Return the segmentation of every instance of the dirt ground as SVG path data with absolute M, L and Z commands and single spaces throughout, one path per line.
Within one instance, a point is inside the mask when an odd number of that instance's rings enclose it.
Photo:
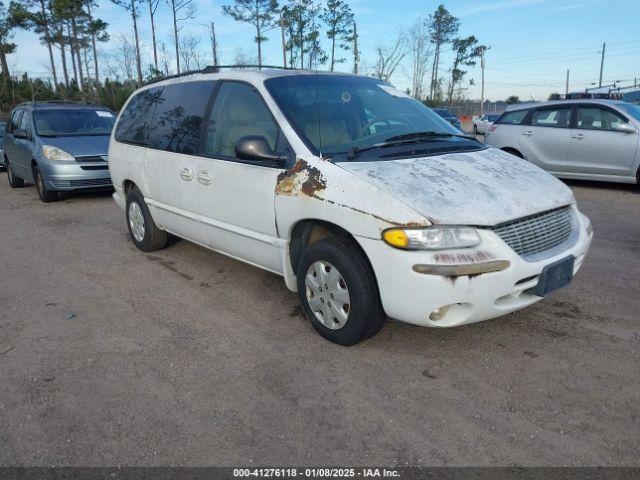
M 281 278 L 182 241 L 159 253 L 142 254 L 129 240 L 122 213 L 107 194 L 84 194 L 53 204 L 41 204 L 33 187 L 10 191 L 4 172 L 0 185 L 0 465 L 218 465 L 307 466 L 330 465 L 638 465 L 640 448 L 640 220 L 640 191 L 637 187 L 571 182 L 582 210 L 592 219 L 596 236 L 589 256 L 573 285 L 531 308 L 493 321 L 451 330 L 433 330 L 390 321 L 377 337 L 350 349 L 325 342 L 297 312 L 297 296 L 286 290 Z

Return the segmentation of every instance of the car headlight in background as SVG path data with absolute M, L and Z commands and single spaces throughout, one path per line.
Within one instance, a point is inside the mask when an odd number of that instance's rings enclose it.
M 46 145 L 42 147 L 43 154 L 47 159 L 55 161 L 73 161 L 76 159 L 72 155 L 65 151 L 57 147 L 53 146 L 48 146 Z
M 411 228 L 394 228 L 383 231 L 382 239 L 389 245 L 396 248 L 408 250 L 435 250 L 468 248 L 476 246 L 482 241 L 476 229 L 471 227 L 428 227 L 419 229 Z

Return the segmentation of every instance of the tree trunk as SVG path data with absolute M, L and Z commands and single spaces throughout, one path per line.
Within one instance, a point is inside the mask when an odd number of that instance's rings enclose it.
M 44 31 L 45 41 L 48 50 L 52 73 L 54 85 L 54 91 L 58 90 L 58 84 L 57 75 L 53 53 L 52 45 L 52 41 L 49 29 L 49 20 L 46 14 L 45 4 L 44 0 L 40 0 L 41 12 L 45 26 L 44 24 Z
M 4 45 L 0 43 L 0 64 L 2 71 L 0 72 L 0 76 L 1 76 L 6 79 L 10 77 L 8 64 L 6 56 L 4 49 Z
M 71 29 L 69 25 L 67 25 L 67 29 L 68 37 L 70 40 L 69 47 L 72 64 L 73 71 L 74 77 L 76 84 L 77 87 L 79 83 L 78 79 L 78 75 L 76 63 L 75 48 L 74 41 L 72 40 Z
M 77 65 L 79 76 L 79 89 L 82 93 L 84 90 L 84 75 L 81 56 L 81 48 L 78 40 L 78 35 L 77 26 L 75 18 L 72 18 L 72 29 L 73 33 L 74 49 L 76 54 L 77 60 Z
M 175 4 L 172 0 L 173 23 L 174 31 L 174 38 L 176 58 L 177 74 L 180 74 L 180 70 L 179 47 L 179 42 L 177 24 Z
M 258 49 L 258 65 L 260 69 L 262 65 L 262 55 L 261 44 L 262 40 L 261 37 L 261 33 L 259 24 L 256 24 L 257 37 Z M 259 22 L 259 20 L 256 21 Z
M 152 7 L 152 0 L 148 0 L 149 11 L 150 17 L 152 37 L 153 49 L 154 63 L 154 67 L 157 73 L 158 69 L 157 45 L 155 30 L 155 24 L 154 17 L 155 13 Z
M 59 42 L 60 46 L 61 58 L 65 83 L 66 88 L 69 88 L 69 76 L 67 67 L 66 56 L 66 48 L 63 35 L 64 35 L 64 32 L 61 32 Z
M 99 73 L 98 58 L 96 42 L 96 37 L 95 33 L 92 28 L 91 38 L 92 40 L 92 46 L 94 65 L 94 73 L 96 85 L 95 84 L 96 91 L 96 95 L 99 103 L 100 97 L 100 86 Z M 88 15 L 90 23 L 93 23 L 93 20 L 91 8 L 91 2 L 87 2 Z
M 136 62 L 138 81 L 139 86 L 142 84 L 143 80 L 141 62 L 141 58 L 139 42 L 139 37 L 137 25 L 137 13 L 134 0 L 131 0 L 131 12 L 133 23 L 135 40 L 136 54 Z

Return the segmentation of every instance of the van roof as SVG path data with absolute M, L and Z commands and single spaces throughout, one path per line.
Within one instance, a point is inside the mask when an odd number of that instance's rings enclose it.
M 628 102 L 618 100 L 604 99 L 570 99 L 568 100 L 558 100 L 513 104 L 506 107 L 505 111 L 512 111 L 558 105 L 570 105 L 587 103 L 592 104 L 615 105 L 623 104 Z

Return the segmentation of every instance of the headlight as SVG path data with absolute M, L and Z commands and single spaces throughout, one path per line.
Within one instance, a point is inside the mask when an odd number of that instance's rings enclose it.
M 42 146 L 43 154 L 47 159 L 55 161 L 72 161 L 76 159 L 73 156 L 67 152 L 57 147 L 53 146 L 46 146 Z
M 437 250 L 467 248 L 477 246 L 481 241 L 480 237 L 475 228 L 469 227 L 428 227 L 419 229 L 409 228 L 393 228 L 384 231 L 382 237 L 384 241 L 392 247 L 409 250 Z

